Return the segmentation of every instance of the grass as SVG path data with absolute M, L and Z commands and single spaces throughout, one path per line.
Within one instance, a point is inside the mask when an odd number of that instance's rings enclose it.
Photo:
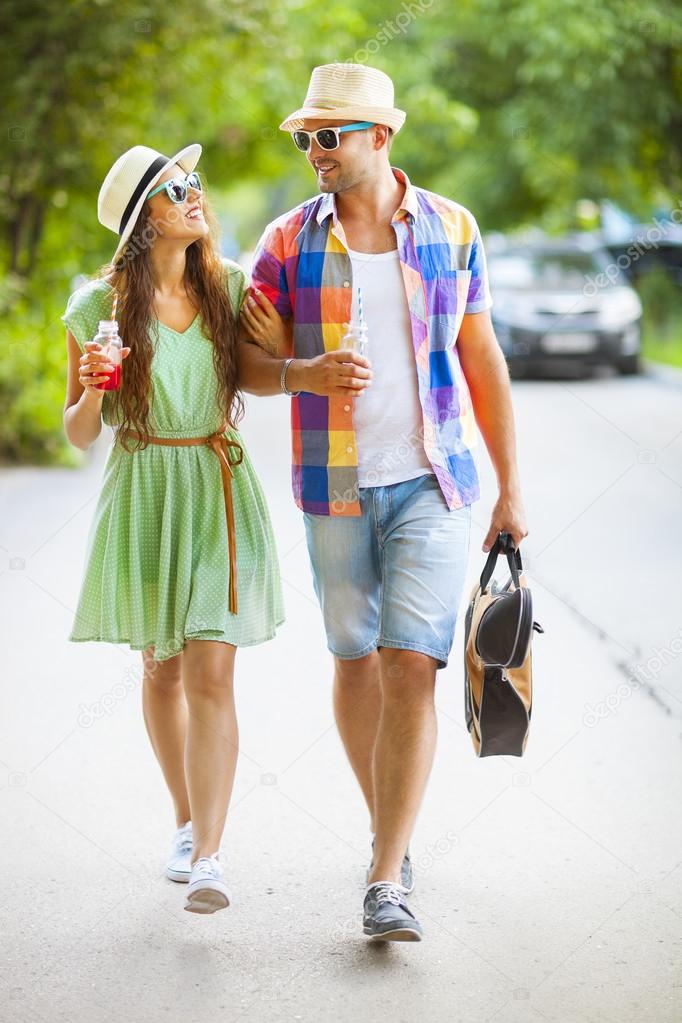
M 643 322 L 643 355 L 647 359 L 677 367 L 682 369 L 682 313 L 675 318 L 670 320 L 664 325 L 648 323 L 645 315 Z
M 643 306 L 642 337 L 644 358 L 682 368 L 682 289 L 664 269 L 657 269 L 648 273 L 638 281 L 636 286 Z

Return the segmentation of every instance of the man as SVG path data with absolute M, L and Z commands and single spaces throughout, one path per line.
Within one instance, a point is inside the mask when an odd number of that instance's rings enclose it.
M 392 82 L 383 72 L 360 65 L 336 64 L 314 68 L 305 104 L 280 125 L 306 154 L 321 193 L 271 223 L 258 245 L 253 264 L 254 294 L 247 301 L 243 321 L 254 343 L 240 344 L 240 386 L 255 394 L 292 394 L 293 491 L 303 513 L 314 581 L 334 662 L 334 708 L 340 735 L 368 806 L 374 839 L 364 904 L 364 933 L 378 940 L 420 940 L 423 930 L 405 900 L 413 887 L 409 842 L 432 763 L 436 743 L 435 672 L 447 664 L 466 572 L 472 503 L 480 496 L 473 449 L 479 424 L 497 474 L 499 492 L 483 547 L 487 552 L 500 530 L 509 530 L 517 546 L 527 534 L 516 463 L 514 427 L 508 372 L 492 328 L 485 257 L 476 220 L 462 205 L 411 185 L 405 173 L 389 164 L 389 148 L 407 115 L 394 107 Z M 369 343 L 368 359 L 342 343 L 349 322 L 360 320 L 360 290 Z M 282 359 L 272 354 L 276 310 L 290 325 Z

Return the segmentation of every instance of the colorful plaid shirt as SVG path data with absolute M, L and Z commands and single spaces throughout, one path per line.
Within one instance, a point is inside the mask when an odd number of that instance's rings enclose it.
M 420 439 L 450 510 L 475 502 L 480 496 L 478 475 L 473 455 L 477 434 L 470 393 L 460 364 L 456 343 L 464 313 L 477 313 L 492 307 L 484 251 L 476 219 L 465 207 L 429 191 L 412 186 L 404 172 L 393 167 L 395 178 L 406 186 L 403 199 L 392 220 L 408 303 L 423 423 Z M 269 224 L 259 242 L 252 266 L 253 283 L 274 303 L 281 316 L 294 318 L 290 356 L 308 358 L 341 348 L 352 305 L 352 270 L 342 225 L 338 219 L 333 192 L 313 197 Z M 343 396 L 322 396 L 304 392 L 292 399 L 292 483 L 295 502 L 306 512 L 327 515 L 361 515 L 358 491 L 357 450 L 352 413 L 353 401 Z

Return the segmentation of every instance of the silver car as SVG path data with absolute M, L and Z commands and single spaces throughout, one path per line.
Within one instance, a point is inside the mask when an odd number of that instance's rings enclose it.
M 640 368 L 642 306 L 637 294 L 617 267 L 608 251 L 584 241 L 547 239 L 518 244 L 494 238 L 487 246 L 489 275 L 494 304 L 491 312 L 497 337 L 512 375 L 521 376 L 531 369 L 548 370 L 569 364 L 582 366 L 608 363 L 624 374 L 638 373 Z

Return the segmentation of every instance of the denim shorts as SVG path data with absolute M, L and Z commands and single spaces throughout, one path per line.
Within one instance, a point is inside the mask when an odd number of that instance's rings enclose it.
M 381 646 L 419 651 L 438 660 L 438 669 L 446 666 L 451 648 L 466 574 L 470 540 L 471 504 L 450 511 L 434 474 L 430 473 L 402 482 L 384 486 L 360 488 L 361 516 L 331 516 L 303 513 L 315 591 L 322 611 L 329 650 L 339 659 L 357 659 Z

